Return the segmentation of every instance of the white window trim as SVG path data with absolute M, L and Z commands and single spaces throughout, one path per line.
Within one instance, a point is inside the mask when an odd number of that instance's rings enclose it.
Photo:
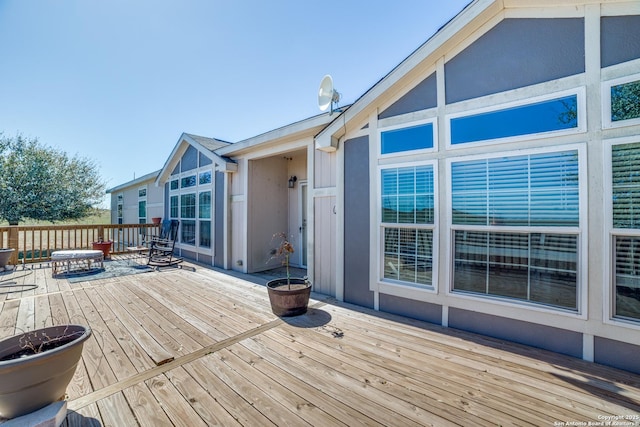
M 586 156 L 587 152 L 585 143 L 548 147 L 544 147 L 521 150 L 515 150 L 448 158 L 446 160 L 446 179 L 448 191 L 444 200 L 446 204 L 446 225 L 449 237 L 446 241 L 446 254 L 449 258 L 448 268 L 444 272 L 446 285 L 445 292 L 447 297 L 458 298 L 473 301 L 493 304 L 506 307 L 518 307 L 533 311 L 559 315 L 586 320 L 588 316 L 588 262 L 587 258 L 588 250 L 587 232 L 588 216 Z M 451 192 L 452 164 L 465 161 L 548 153 L 568 151 L 578 151 L 579 201 L 579 225 L 575 227 L 549 227 L 515 226 L 511 227 L 499 226 L 454 225 L 452 221 L 452 196 Z M 510 299 L 489 295 L 476 295 L 453 291 L 453 268 L 454 252 L 453 235 L 455 230 L 469 230 L 487 232 L 512 232 L 535 233 L 572 234 L 578 235 L 577 286 L 577 311 L 539 304 L 522 300 Z
M 534 140 L 583 133 L 587 132 L 586 101 L 586 89 L 583 85 L 576 88 L 550 93 L 525 99 L 520 99 L 516 101 L 490 105 L 485 107 L 445 115 L 446 150 L 459 150 L 477 146 L 512 143 L 521 141 Z M 451 120 L 462 117 L 472 116 L 483 113 L 498 111 L 537 103 L 564 97 L 576 94 L 577 102 L 577 114 L 578 126 L 575 128 L 522 135 L 518 136 L 498 138 L 487 140 L 456 144 L 451 144 Z
M 619 145 L 640 142 L 640 134 L 635 136 L 607 139 L 603 140 L 603 169 L 604 177 L 603 181 L 604 197 L 604 231 L 603 242 L 606 259 L 602 281 L 605 285 L 603 287 L 603 323 L 640 331 L 640 321 L 627 320 L 615 317 L 614 306 L 614 297 L 615 293 L 614 284 L 614 276 L 615 272 L 614 268 L 613 243 L 615 236 L 623 236 L 640 237 L 640 229 L 621 229 L 613 227 L 613 208 L 612 193 L 613 189 L 612 180 L 612 149 L 614 145 Z
M 432 153 L 438 151 L 438 136 L 437 117 L 431 117 L 431 118 L 389 126 L 388 127 L 378 128 L 377 151 L 378 159 L 396 158 L 404 156 L 412 156 L 418 154 Z M 384 132 L 420 126 L 427 124 L 432 124 L 433 136 L 432 134 L 433 143 L 433 147 L 429 148 L 420 149 L 403 151 L 385 154 L 381 154 L 382 148 L 382 133 Z
M 630 75 L 615 79 L 602 82 L 602 96 L 601 98 L 603 103 L 602 108 L 602 123 L 603 129 L 619 128 L 629 126 L 640 125 L 640 117 L 632 119 L 623 120 L 615 122 L 611 120 L 611 87 L 622 84 L 629 83 L 635 81 L 640 81 L 640 73 L 636 74 Z
M 376 240 L 377 254 L 377 265 L 373 291 L 396 296 L 418 300 L 426 300 L 425 294 L 433 294 L 438 292 L 439 239 L 438 186 L 438 167 L 437 160 L 428 160 L 426 161 L 400 162 L 378 166 L 376 179 L 377 183 L 376 199 L 377 199 L 375 218 L 377 226 Z M 381 182 L 382 170 L 389 169 L 422 166 L 433 166 L 434 192 L 434 224 L 399 224 L 399 228 L 418 228 L 432 230 L 433 235 L 432 252 L 432 285 L 422 285 L 414 283 L 398 281 L 384 278 L 384 253 L 383 224 L 381 220 Z

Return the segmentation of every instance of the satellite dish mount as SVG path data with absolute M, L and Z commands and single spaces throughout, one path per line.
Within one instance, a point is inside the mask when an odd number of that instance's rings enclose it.
M 325 111 L 330 108 L 330 116 L 334 111 L 341 112 L 341 110 L 337 108 L 340 97 L 340 93 L 336 91 L 333 85 L 333 81 L 331 75 L 325 75 L 321 81 L 318 93 L 318 106 L 321 111 Z

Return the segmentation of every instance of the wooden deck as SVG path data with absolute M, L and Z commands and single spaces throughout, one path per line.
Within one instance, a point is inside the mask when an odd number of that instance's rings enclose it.
M 512 425 L 582 425 L 610 421 L 639 425 L 640 407 L 640 376 L 540 350 L 343 304 L 315 294 L 309 314 L 284 321 L 271 314 L 265 287 L 206 267 L 187 265 L 181 270 L 172 268 L 148 273 L 75 283 L 51 277 L 50 267 L 0 274 L 0 282 L 15 281 L 23 287 L 0 287 L 0 338 L 39 327 L 70 322 L 90 325 L 94 333 L 84 347 L 83 357 L 68 391 L 68 413 L 64 426 L 145 426 L 226 426 L 313 425 L 317 426 Z

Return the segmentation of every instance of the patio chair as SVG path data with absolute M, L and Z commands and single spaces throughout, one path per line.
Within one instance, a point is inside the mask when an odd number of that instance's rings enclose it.
M 149 249 L 149 256 L 147 265 L 158 267 L 169 266 L 175 265 L 181 263 L 184 259 L 174 256 L 175 244 L 177 237 L 179 226 L 179 221 L 174 219 L 175 220 L 164 220 L 161 225 L 160 234 L 151 238 Z

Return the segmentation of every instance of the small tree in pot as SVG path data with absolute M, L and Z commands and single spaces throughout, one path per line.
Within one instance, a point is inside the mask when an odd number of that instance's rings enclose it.
M 282 259 L 282 263 L 286 268 L 286 278 L 280 278 L 272 280 L 267 283 L 267 288 L 272 310 L 275 315 L 282 317 L 286 317 L 300 315 L 306 313 L 308 305 L 311 289 L 311 283 L 305 278 L 292 278 L 290 274 L 289 263 L 290 257 L 294 252 L 293 246 L 287 237 L 285 233 L 275 233 L 273 239 L 279 240 L 279 244 L 277 248 L 272 251 L 272 258 Z

